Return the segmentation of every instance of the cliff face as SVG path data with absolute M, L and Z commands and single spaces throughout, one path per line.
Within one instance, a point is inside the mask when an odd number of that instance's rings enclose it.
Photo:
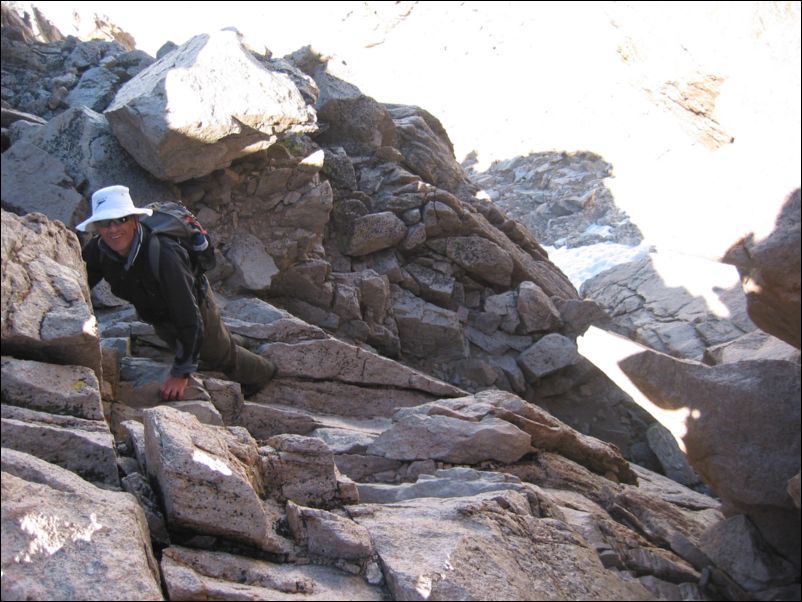
M 104 595 L 157 598 L 162 578 L 169 597 L 295 594 L 353 599 L 395 598 L 646 599 L 711 595 L 729 598 L 790 584 L 797 578 L 793 548 L 771 538 L 799 518 L 780 489 L 794 470 L 778 461 L 768 496 L 736 507 L 751 517 L 722 522 L 717 502 L 637 465 L 667 472 L 672 461 L 698 485 L 686 461 L 664 429 L 577 352 L 576 339 L 592 322 L 609 322 L 598 304 L 582 298 L 529 230 L 487 199 L 455 159 L 451 142 L 439 119 L 419 107 L 381 104 L 330 73 L 326 60 L 307 48 L 279 60 L 254 54 L 230 31 L 196 37 L 157 60 L 108 41 L 30 44 L 4 27 L 3 49 L 4 110 L 3 209 L 3 447 L 3 597 L 65 597 Z M 155 393 L 166 369 L 164 345 L 127 305 L 96 288 L 90 303 L 76 236 L 67 229 L 84 218 L 87 199 L 96 188 L 127 183 L 137 204 L 165 198 L 181 199 L 212 232 L 219 262 L 209 279 L 222 295 L 225 320 L 245 345 L 274 360 L 279 376 L 255 399 L 244 401 L 238 385 L 201 373 L 185 402 L 159 406 Z M 741 573 L 736 559 L 760 547 L 764 535 L 793 562 L 769 553 L 754 561 L 768 568 L 759 578 Z M 798 433 L 782 433 L 765 449 L 798 459 Z M 42 548 L 39 521 L 66 526 L 70 535 Z M 791 399 L 798 384 L 798 358 L 776 369 L 792 371 L 781 397 Z M 140 549 L 128 576 L 117 576 L 116 555 Z M 760 520 L 764 502 L 784 509 L 779 525 Z M 728 553 L 727 536 L 748 542 L 738 554 Z M 720 483 L 726 471 L 704 467 L 707 482 Z M 558 408 L 563 423 L 531 401 Z M 86 574 L 86 555 L 104 570 Z M 57 492 L 68 492 L 75 502 L 64 508 Z M 42 499 L 42 512 L 31 513 L 29 499 Z

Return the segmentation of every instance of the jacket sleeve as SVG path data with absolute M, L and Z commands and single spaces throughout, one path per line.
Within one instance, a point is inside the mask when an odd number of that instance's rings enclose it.
M 195 289 L 195 280 L 187 251 L 176 242 L 164 236 L 160 237 L 159 282 L 162 297 L 165 299 L 171 323 L 176 330 L 177 336 L 176 353 L 171 372 L 171 376 L 184 377 L 196 372 L 203 338 L 204 327 Z

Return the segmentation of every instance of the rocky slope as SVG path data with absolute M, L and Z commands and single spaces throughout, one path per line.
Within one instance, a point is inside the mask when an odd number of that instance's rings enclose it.
M 605 319 L 597 304 L 582 300 L 530 231 L 482 195 L 454 157 L 448 136 L 436 118 L 418 107 L 380 104 L 328 72 L 325 60 L 306 48 L 282 59 L 252 54 L 231 31 L 196 38 L 156 60 L 113 43 L 66 41 L 30 45 L 18 29 L 3 28 L 3 447 L 3 548 L 3 597 L 254 598 L 290 594 L 319 599 L 592 598 L 596 599 L 773 596 L 793 596 L 798 589 L 798 557 L 775 534 L 799 518 L 789 499 L 776 491 L 793 475 L 794 463 L 779 465 L 767 500 L 752 499 L 724 522 L 717 502 L 650 471 L 684 459 L 675 447 L 658 445 L 660 425 L 577 353 L 575 338 L 595 319 Z M 209 277 L 223 296 L 225 320 L 243 343 L 276 361 L 280 374 L 255 400 L 243 401 L 238 385 L 201 373 L 187 402 L 159 406 L 155 393 L 165 370 L 163 345 L 126 305 L 99 290 L 90 298 L 72 225 L 85 216 L 87 196 L 101 185 L 126 182 L 139 203 L 166 197 L 181 198 L 214 232 L 219 266 Z M 769 451 L 798 459 L 798 432 L 769 438 Z M 783 509 L 782 520 L 769 526 L 761 520 L 763 503 Z M 799 398 L 798 360 L 781 398 Z M 571 427 L 542 409 L 550 403 L 570 418 Z M 136 549 L 121 577 L 117 557 Z M 710 483 L 724 472 L 704 470 Z

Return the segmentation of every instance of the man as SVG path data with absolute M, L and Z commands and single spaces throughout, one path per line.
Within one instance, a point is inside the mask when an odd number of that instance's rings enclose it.
M 154 275 L 148 258 L 151 236 L 157 236 L 139 221 L 139 216 L 152 214 L 152 210 L 135 207 L 126 186 L 115 185 L 100 189 L 92 195 L 92 216 L 76 226 L 79 231 L 96 233 L 83 248 L 90 289 L 105 278 L 114 294 L 132 303 L 142 319 L 153 325 L 158 335 L 175 349 L 175 358 L 169 376 L 160 389 L 162 400 L 182 400 L 189 376 L 198 369 L 199 359 L 211 369 L 221 371 L 240 384 L 246 397 L 254 394 L 269 382 L 276 370 L 272 362 L 236 345 L 222 319 L 205 275 L 196 275 L 189 254 L 179 242 L 167 236 L 160 236 L 158 278 Z

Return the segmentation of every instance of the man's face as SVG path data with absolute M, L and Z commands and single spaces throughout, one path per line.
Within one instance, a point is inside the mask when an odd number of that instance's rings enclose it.
M 123 257 L 127 256 L 132 245 L 137 226 L 137 218 L 134 216 L 127 216 L 111 220 L 103 220 L 95 223 L 97 229 L 103 241 L 113 250 Z

